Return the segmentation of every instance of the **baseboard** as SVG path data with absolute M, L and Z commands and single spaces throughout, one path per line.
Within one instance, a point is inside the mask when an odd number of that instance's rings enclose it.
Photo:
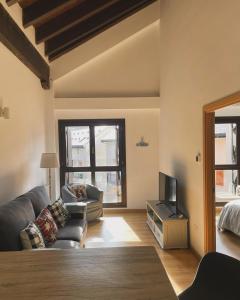
M 104 208 L 104 213 L 146 213 L 146 209 L 136 209 L 120 208 Z

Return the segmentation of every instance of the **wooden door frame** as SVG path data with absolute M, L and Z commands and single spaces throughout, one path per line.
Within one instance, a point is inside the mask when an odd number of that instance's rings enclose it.
M 240 92 L 237 92 L 216 101 L 208 104 L 203 107 L 203 160 L 204 192 L 204 249 L 205 253 L 212 251 L 216 251 L 216 237 L 215 214 L 215 199 L 214 201 L 215 193 L 214 163 L 214 138 L 215 110 L 240 102 Z

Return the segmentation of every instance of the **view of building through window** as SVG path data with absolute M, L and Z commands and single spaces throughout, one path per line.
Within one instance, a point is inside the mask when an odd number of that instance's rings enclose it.
M 215 124 L 215 174 L 216 196 L 219 197 L 228 197 L 232 195 L 235 195 L 236 189 L 238 182 L 238 171 L 235 166 L 237 163 L 237 124 L 233 123 L 224 123 L 222 124 Z M 222 165 L 225 169 L 220 169 Z

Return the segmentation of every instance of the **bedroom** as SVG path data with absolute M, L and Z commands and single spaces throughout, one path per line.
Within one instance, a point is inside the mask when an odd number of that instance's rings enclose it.
M 239 174 L 240 170 L 239 166 L 240 162 L 240 104 L 236 103 L 222 108 L 215 111 L 215 168 L 215 207 L 216 241 L 216 250 L 223 253 L 234 256 L 239 259 L 240 257 L 239 251 L 240 247 L 240 179 Z

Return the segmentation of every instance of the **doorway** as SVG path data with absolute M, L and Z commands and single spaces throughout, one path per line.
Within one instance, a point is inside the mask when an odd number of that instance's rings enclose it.
M 233 153 L 229 156 L 232 160 L 225 164 L 219 163 L 219 157 L 215 157 L 215 143 L 223 143 L 220 140 L 216 141 L 216 133 L 219 133 L 219 139 L 221 134 L 220 130 L 228 124 L 228 130 L 232 130 L 231 134 L 234 135 L 235 127 L 234 127 L 236 123 L 226 119 L 224 123 L 222 119 L 215 119 L 215 111 L 240 102 L 240 93 L 236 93 L 209 104 L 203 107 L 204 141 L 204 166 L 203 164 L 204 172 L 204 178 L 205 218 L 205 252 L 216 251 L 216 202 L 216 189 L 219 191 L 220 186 L 224 173 L 232 178 L 235 174 L 238 167 L 239 162 L 237 161 L 238 153 Z M 224 126 L 217 128 L 217 124 L 225 124 Z M 237 137 L 236 142 L 237 144 Z
M 103 119 L 97 120 L 59 120 L 59 142 L 60 164 L 60 183 L 61 187 L 66 184 L 91 184 L 96 186 L 105 193 L 103 201 L 104 207 L 126 207 L 127 203 L 126 194 L 126 162 L 125 139 L 125 119 Z

